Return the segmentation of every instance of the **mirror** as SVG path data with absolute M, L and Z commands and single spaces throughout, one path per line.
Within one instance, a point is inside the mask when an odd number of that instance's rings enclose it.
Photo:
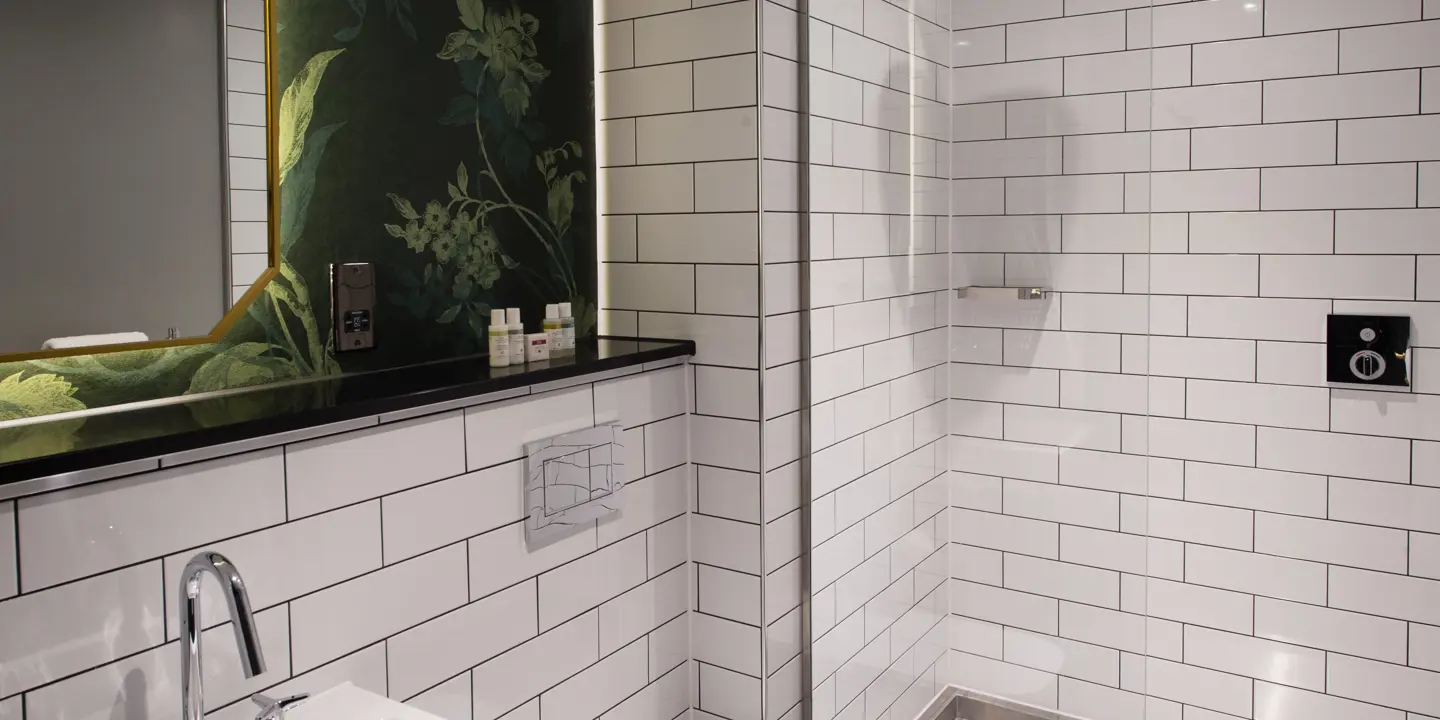
M 273 63 L 268 1 L 260 0 L 2 0 L 0 8 L 0 230 L 0 361 L 216 341 L 275 273 L 278 200 L 272 195 L 274 99 L 268 69 Z

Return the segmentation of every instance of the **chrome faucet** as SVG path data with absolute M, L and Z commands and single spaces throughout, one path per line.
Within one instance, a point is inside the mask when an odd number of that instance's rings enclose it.
M 221 585 L 229 608 L 244 675 L 250 679 L 266 670 L 247 591 L 243 580 L 233 563 L 219 553 L 202 551 L 190 560 L 181 576 L 180 607 L 182 720 L 204 720 L 201 656 L 200 598 L 201 578 L 205 572 L 213 573 Z

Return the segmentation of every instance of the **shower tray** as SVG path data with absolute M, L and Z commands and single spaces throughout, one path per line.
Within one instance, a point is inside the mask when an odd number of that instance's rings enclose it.
M 1025 705 L 997 697 L 952 686 L 943 691 L 916 720 L 1083 720 L 1075 716 Z

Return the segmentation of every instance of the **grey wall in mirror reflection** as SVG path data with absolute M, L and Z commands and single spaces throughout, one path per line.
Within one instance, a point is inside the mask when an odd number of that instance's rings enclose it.
M 0 183 L 0 353 L 37 351 L 49 337 L 139 331 L 158 341 L 173 327 L 183 336 L 207 335 L 224 314 L 232 291 L 227 269 L 225 126 L 223 119 L 224 4 L 193 0 L 3 0 L 0 9 Z

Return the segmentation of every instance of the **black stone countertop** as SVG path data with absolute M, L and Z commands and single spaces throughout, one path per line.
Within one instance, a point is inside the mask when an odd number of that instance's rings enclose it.
M 106 408 L 77 416 L 57 416 L 0 428 L 0 486 L 245 440 L 522 387 L 579 377 L 694 354 L 694 341 L 604 337 L 577 345 L 575 356 L 503 368 L 490 368 L 487 356 L 481 355 L 312 381 L 273 385 L 225 395 Z

